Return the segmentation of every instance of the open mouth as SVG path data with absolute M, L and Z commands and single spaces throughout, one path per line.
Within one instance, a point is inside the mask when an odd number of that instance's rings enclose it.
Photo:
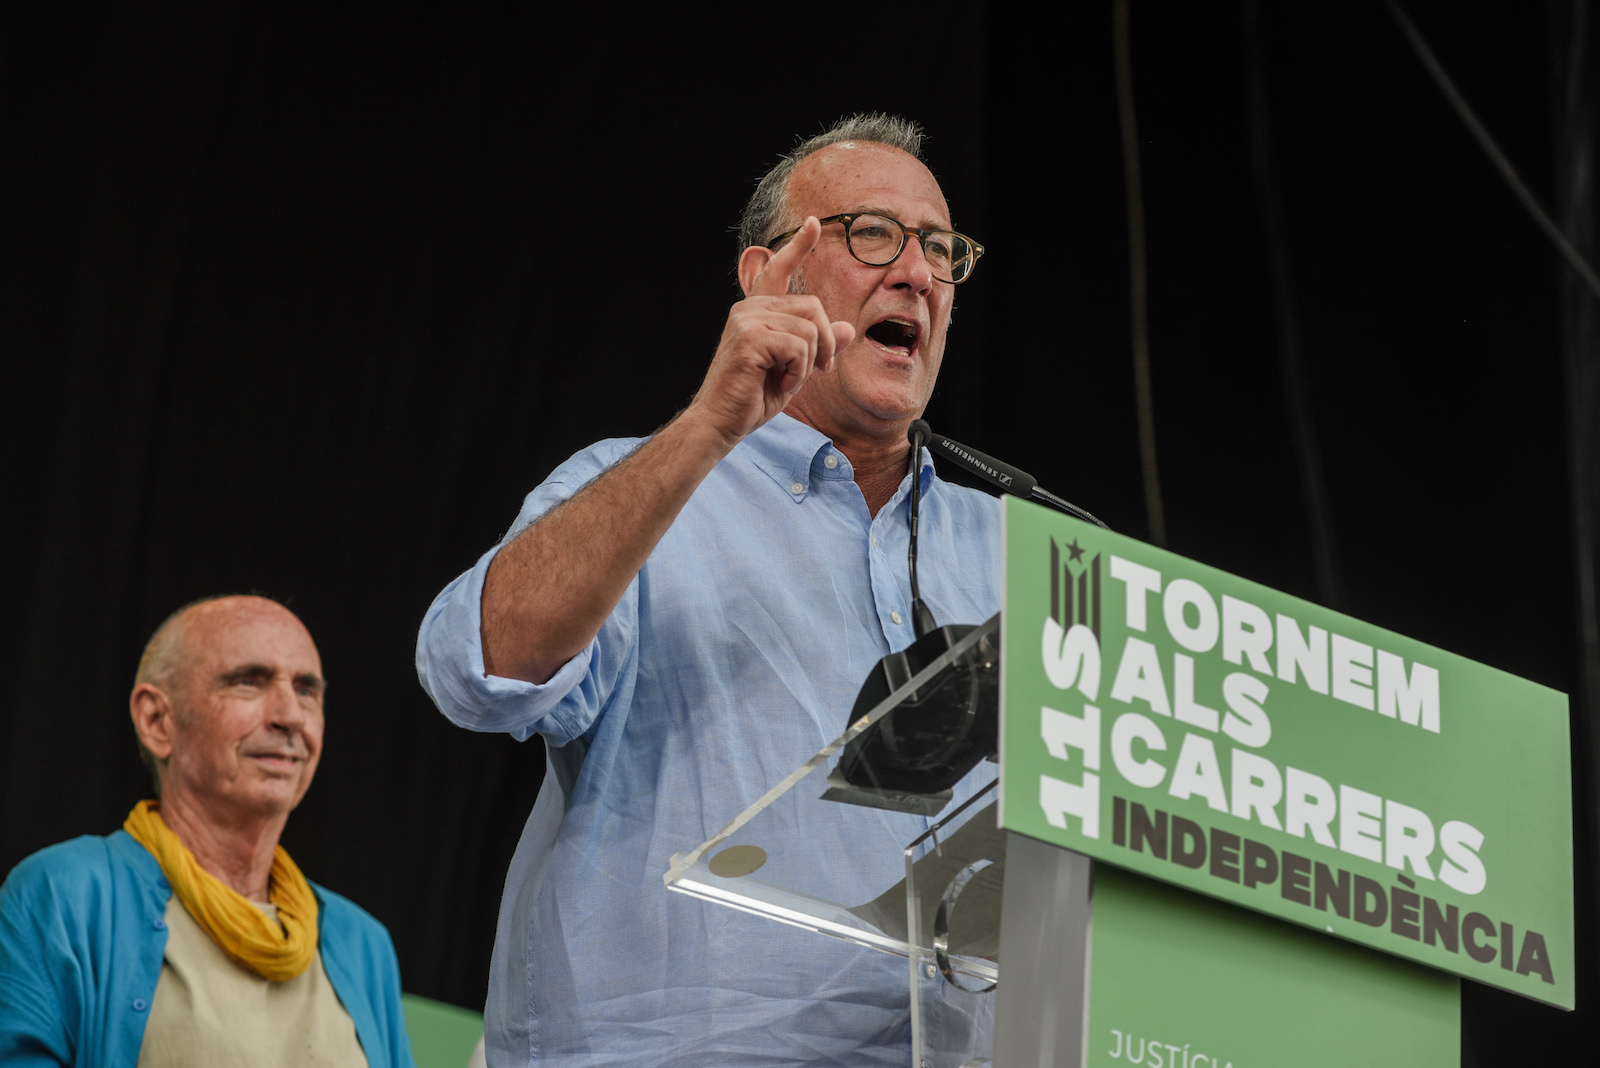
M 866 332 L 868 337 L 881 346 L 909 354 L 916 346 L 920 329 L 916 323 L 905 319 L 891 317 L 878 322 L 869 327 Z

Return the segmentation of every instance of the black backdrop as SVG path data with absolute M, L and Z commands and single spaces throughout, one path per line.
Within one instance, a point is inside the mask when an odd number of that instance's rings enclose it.
M 371 909 L 394 933 L 407 990 L 480 1007 L 503 872 L 542 777 L 541 745 L 453 729 L 414 683 L 415 627 L 432 596 L 499 536 L 526 491 L 571 451 L 603 436 L 648 432 L 691 395 L 734 293 L 732 223 L 754 180 L 797 135 L 851 111 L 880 108 L 920 118 L 957 222 L 991 250 L 960 302 L 943 378 L 928 416 L 936 428 L 1017 462 L 1122 530 L 1144 536 L 1128 325 L 1128 253 L 1109 0 L 1037 17 L 975 2 L 882 12 L 850 7 L 716 18 L 694 8 L 537 10 L 518 4 L 347 13 L 267 0 L 177 7 L 60 5 L 0 15 L 0 223 L 6 521 L 1 528 L 0 871 L 53 840 L 112 829 L 145 790 L 124 701 L 146 635 L 178 603 L 213 592 L 260 590 L 288 601 L 314 632 L 331 682 L 325 762 L 284 840 L 308 873 Z M 1172 549 L 1574 694 L 1581 1011 L 1569 1015 L 1469 984 L 1463 997 L 1467 1063 L 1500 1065 L 1579 1048 L 1594 1020 L 1593 663 L 1581 597 L 1593 594 L 1597 379 L 1591 305 L 1451 113 L 1382 6 L 1134 5 L 1131 49 L 1148 217 L 1155 427 Z M 1413 14 L 1511 157 L 1585 248 L 1592 202 L 1585 4 L 1507 5 L 1491 20 L 1434 2 Z

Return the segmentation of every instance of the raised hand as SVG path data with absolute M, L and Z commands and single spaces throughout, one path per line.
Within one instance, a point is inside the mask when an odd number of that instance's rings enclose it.
M 848 322 L 830 322 L 820 301 L 814 296 L 789 292 L 793 275 L 820 240 L 821 228 L 815 216 L 808 218 L 790 242 L 769 257 L 747 284 L 747 296 L 731 307 L 724 332 L 701 387 L 689 409 L 721 433 L 729 448 L 783 410 L 811 373 L 828 369 L 836 353 L 853 341 L 855 330 Z M 741 278 L 757 261 L 751 259 L 741 265 Z
M 821 225 L 811 216 L 790 243 L 773 255 L 763 249 L 747 250 L 740 268 L 748 296 L 733 306 L 707 375 L 690 406 L 631 455 L 517 536 L 497 554 L 487 573 L 480 601 L 484 671 L 491 674 L 541 683 L 591 642 L 633 578 L 701 481 L 739 441 L 784 409 L 811 373 L 828 368 L 837 353 L 855 337 L 851 324 L 829 321 L 817 297 L 788 293 L 793 274 L 819 241 Z

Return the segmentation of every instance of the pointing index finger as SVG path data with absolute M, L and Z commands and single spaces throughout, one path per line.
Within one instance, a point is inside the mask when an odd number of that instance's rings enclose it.
M 751 296 L 782 295 L 788 292 L 792 274 L 802 261 L 816 246 L 820 237 L 820 224 L 815 216 L 808 216 L 803 224 L 788 243 L 771 257 L 752 285 Z

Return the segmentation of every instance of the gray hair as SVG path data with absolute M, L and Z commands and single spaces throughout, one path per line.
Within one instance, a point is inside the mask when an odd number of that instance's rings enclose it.
M 861 113 L 842 119 L 824 132 L 799 143 L 762 177 L 742 213 L 739 228 L 739 250 L 741 254 L 747 247 L 764 245 L 784 229 L 790 213 L 787 196 L 789 180 L 800 161 L 823 148 L 845 141 L 861 141 L 885 144 L 903 151 L 921 161 L 922 127 L 916 122 L 879 112 Z

